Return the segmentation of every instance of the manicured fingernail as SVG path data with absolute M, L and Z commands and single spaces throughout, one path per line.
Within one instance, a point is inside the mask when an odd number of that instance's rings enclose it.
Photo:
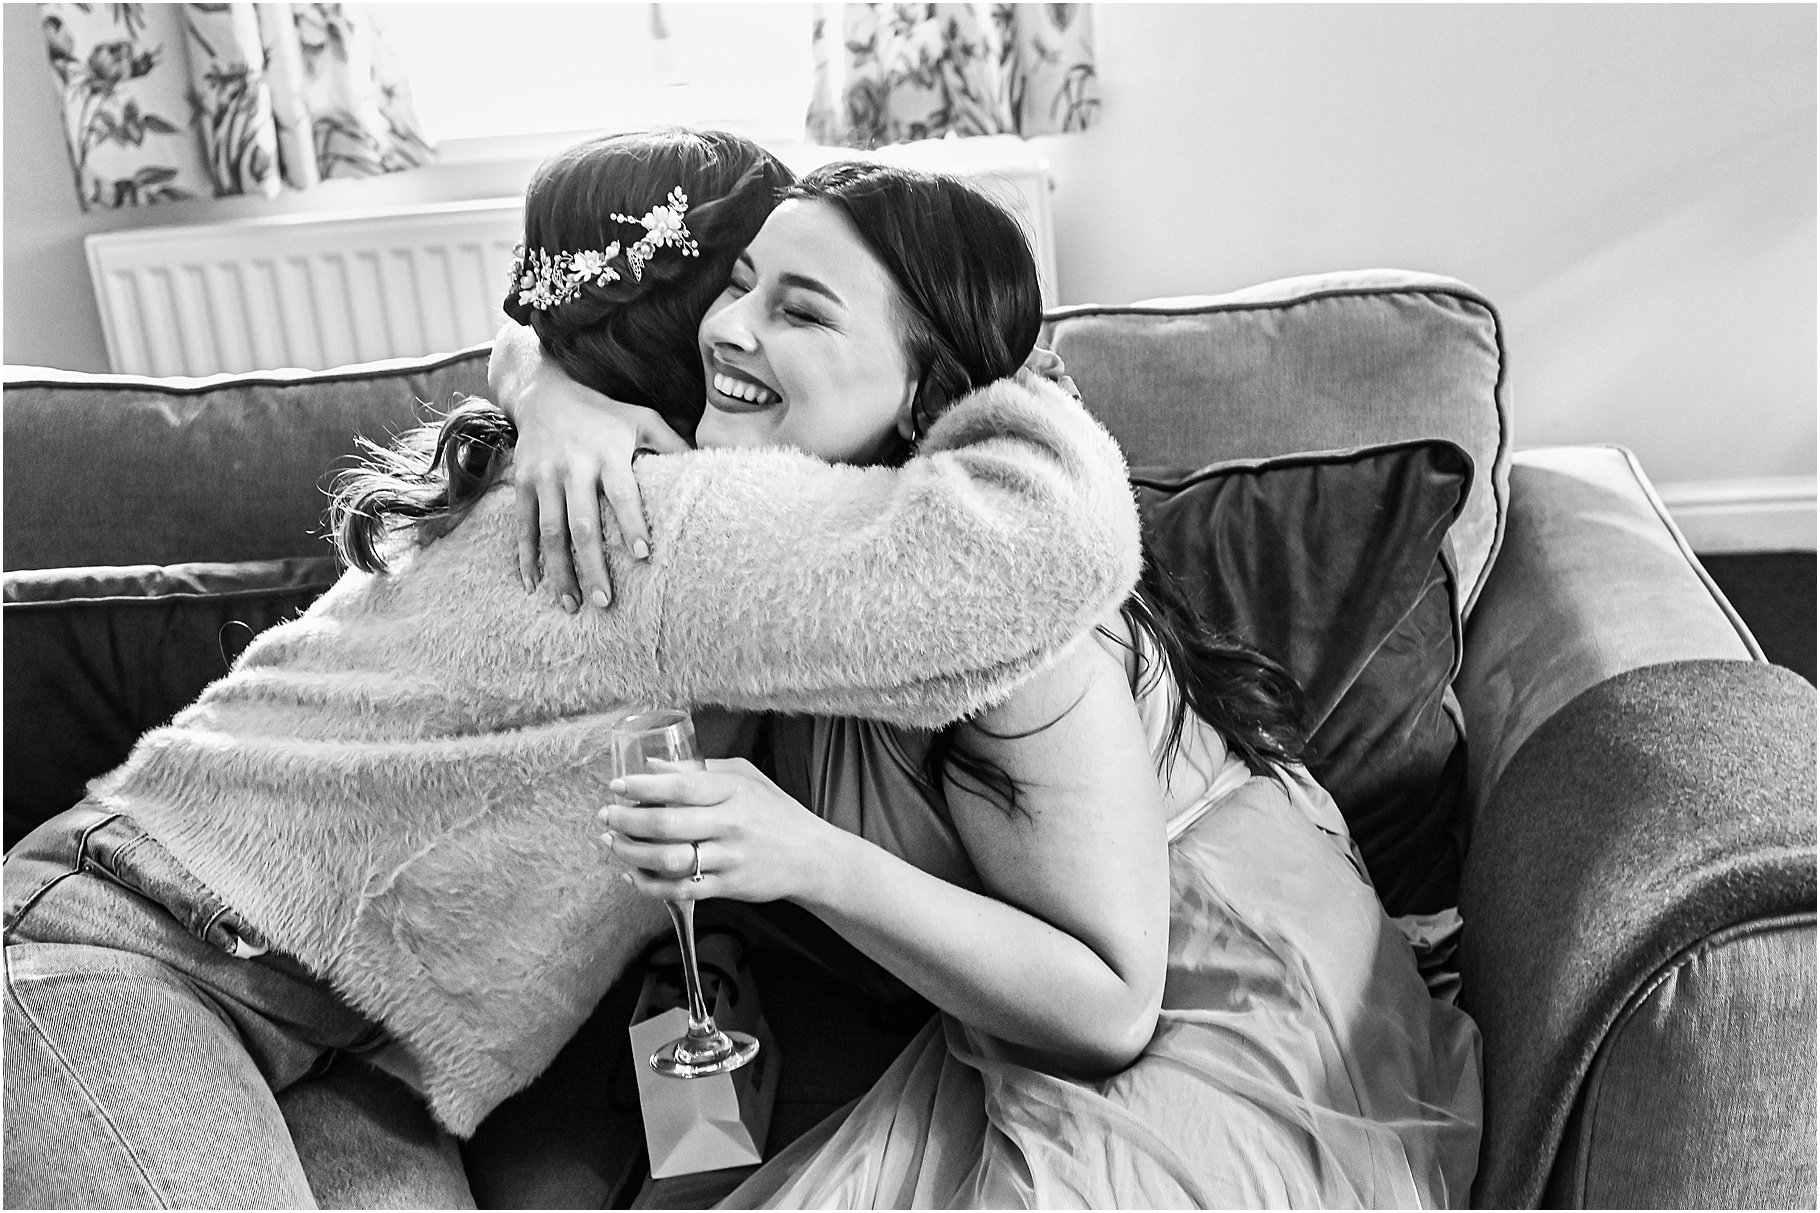
M 575 613 L 578 608 L 578 603 L 574 596 L 566 593 L 560 597 L 560 605 L 564 611 L 571 614 Z
M 633 875 L 629 871 L 621 874 L 620 879 L 628 885 L 634 885 L 635 883 Z
M 626 783 L 624 777 L 616 777 L 609 781 L 609 790 L 616 794 L 622 794 L 626 789 Z M 603 813 L 607 810 L 602 809 Z
M 527 593 L 532 593 L 535 589 L 535 583 L 529 575 L 521 575 L 521 580 L 524 588 Z
M 638 538 L 633 541 L 632 550 L 635 557 L 640 560 L 648 559 L 650 552 L 649 544 L 642 538 Z
M 600 836 L 601 840 L 607 847 L 611 848 L 615 840 L 615 836 L 612 831 L 605 831 Z
M 591 594 L 591 599 L 595 606 L 604 609 L 610 605 L 610 599 L 605 590 L 596 587 Z

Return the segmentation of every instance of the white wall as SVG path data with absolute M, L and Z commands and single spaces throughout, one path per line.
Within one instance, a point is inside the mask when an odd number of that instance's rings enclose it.
M 1060 294 L 1065 301 L 1120 302 L 1160 295 L 1221 291 L 1286 275 L 1378 264 L 1432 270 L 1467 280 L 1499 303 L 1508 331 L 1519 444 L 1612 441 L 1633 447 L 1657 481 L 1804 484 L 1810 514 L 1815 463 L 1815 10 L 1809 5 L 1106 5 L 1096 11 L 1105 110 L 1093 131 L 1038 141 L 1055 170 Z M 5 5 L 5 359 L 106 369 L 80 241 L 91 230 L 288 210 L 493 196 L 521 189 L 531 164 L 451 165 L 379 181 L 337 183 L 280 202 L 179 203 L 142 212 L 81 216 L 76 207 L 33 6 Z

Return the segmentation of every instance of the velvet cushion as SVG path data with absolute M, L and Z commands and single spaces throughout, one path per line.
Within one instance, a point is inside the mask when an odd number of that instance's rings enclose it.
M 1118 439 L 1132 466 L 1195 467 L 1217 459 L 1262 458 L 1437 437 L 1456 442 L 1472 457 L 1476 474 L 1466 504 L 1451 532 L 1467 617 L 1498 550 L 1507 503 L 1511 435 L 1502 321 L 1488 298 L 1460 281 L 1429 273 L 1378 269 L 1319 274 L 1274 281 L 1227 294 L 1150 300 L 1126 305 L 1074 305 L 1051 310 L 1044 328 L 1047 343 L 1063 358 L 1088 404 Z
M 5 841 L 7 847 L 40 822 L 81 800 L 86 782 L 121 763 L 141 733 L 164 722 L 224 673 L 255 633 L 299 612 L 339 577 L 335 559 L 327 556 L 241 563 L 81 568 L 8 573 L 4 583 Z
M 1420 440 L 1349 450 L 1214 464 L 1191 473 L 1134 471 L 1147 537 L 1160 562 L 1179 577 L 1206 622 L 1253 645 L 1290 669 L 1310 699 L 1313 752 L 1308 766 L 1341 807 L 1390 914 L 1435 910 L 1457 902 L 1465 762 L 1464 734 L 1449 687 L 1461 657 L 1460 594 L 1447 535 L 1469 494 L 1473 463 L 1463 450 L 1447 440 Z

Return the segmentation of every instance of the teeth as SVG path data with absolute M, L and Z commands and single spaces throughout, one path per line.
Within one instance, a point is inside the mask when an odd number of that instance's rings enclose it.
M 765 404 L 774 403 L 780 398 L 768 389 L 756 384 L 721 373 L 716 373 L 712 380 L 714 388 L 724 395 L 754 403 Z

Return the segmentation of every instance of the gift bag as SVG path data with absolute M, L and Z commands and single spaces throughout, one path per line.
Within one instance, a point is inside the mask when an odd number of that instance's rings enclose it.
M 704 999 L 719 1028 L 746 1032 L 760 1040 L 760 1052 L 751 1063 L 730 1073 L 684 1080 L 660 1075 L 648 1064 L 651 1053 L 688 1031 L 687 1001 L 678 946 L 673 942 L 651 955 L 628 1031 L 653 1179 L 760 1163 L 777 1087 L 779 1059 L 744 958 L 745 942 L 735 933 L 711 930 L 698 936 L 697 947 Z

